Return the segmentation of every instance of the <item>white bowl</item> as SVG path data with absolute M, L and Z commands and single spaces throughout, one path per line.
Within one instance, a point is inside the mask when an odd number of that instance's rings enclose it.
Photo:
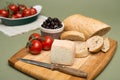
M 50 36 L 54 38 L 55 39 L 59 39 L 61 34 L 64 29 L 64 24 L 62 22 L 62 27 L 61 28 L 53 29 L 47 29 L 41 26 L 40 28 L 41 32 L 41 35 L 44 36 Z

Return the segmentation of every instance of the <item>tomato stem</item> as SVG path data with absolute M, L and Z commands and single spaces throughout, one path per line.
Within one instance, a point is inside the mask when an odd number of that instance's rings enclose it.
M 45 41 L 45 37 L 41 37 L 41 41 Z
M 25 47 L 28 48 L 30 43 L 30 41 L 28 41 Z

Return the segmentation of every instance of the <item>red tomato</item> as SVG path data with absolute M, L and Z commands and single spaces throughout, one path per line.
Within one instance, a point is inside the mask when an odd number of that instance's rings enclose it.
M 12 16 L 13 20 L 15 18 L 22 18 L 24 16 L 20 13 L 15 13 L 17 14 L 13 14 Z
M 42 43 L 38 40 L 32 40 L 31 42 L 30 40 L 30 45 L 27 47 L 29 47 L 29 51 L 30 53 L 35 55 L 40 54 L 40 53 L 42 49 Z
M 32 33 L 29 37 L 29 41 L 32 39 L 36 39 L 41 40 L 41 35 L 38 33 Z
M 43 40 L 42 39 L 43 50 L 50 50 L 53 42 L 55 40 L 53 38 L 49 36 L 45 36 Z
M 37 10 L 34 8 L 30 8 L 31 15 L 33 15 L 37 13 Z
M 23 11 L 23 10 L 27 9 L 27 6 L 22 4 L 20 4 L 18 5 L 19 9 Z
M 24 10 L 23 11 L 23 15 L 24 17 L 31 16 L 31 12 L 30 9 L 26 9 Z
M 17 13 L 19 11 L 19 7 L 15 4 L 10 4 L 9 6 L 8 4 L 8 9 L 14 13 Z
M 9 15 L 9 11 L 7 10 L 1 9 L 0 12 L 0 16 L 4 17 L 8 17 Z

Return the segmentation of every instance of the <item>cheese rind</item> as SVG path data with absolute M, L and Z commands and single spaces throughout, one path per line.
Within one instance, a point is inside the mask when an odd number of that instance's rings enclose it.
M 75 53 L 74 55 L 75 49 L 75 43 L 71 41 L 67 40 L 59 40 L 55 39 L 52 45 L 51 52 L 51 63 L 61 64 L 66 65 L 72 65 L 74 61 L 74 59 Z

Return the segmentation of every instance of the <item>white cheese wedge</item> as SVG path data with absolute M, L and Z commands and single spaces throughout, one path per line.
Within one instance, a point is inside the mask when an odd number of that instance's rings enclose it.
M 75 53 L 74 54 L 75 48 L 75 43 L 71 41 L 67 40 L 59 40 L 55 39 L 52 45 L 51 52 L 51 63 L 61 64 L 66 65 L 72 65 L 74 61 Z

